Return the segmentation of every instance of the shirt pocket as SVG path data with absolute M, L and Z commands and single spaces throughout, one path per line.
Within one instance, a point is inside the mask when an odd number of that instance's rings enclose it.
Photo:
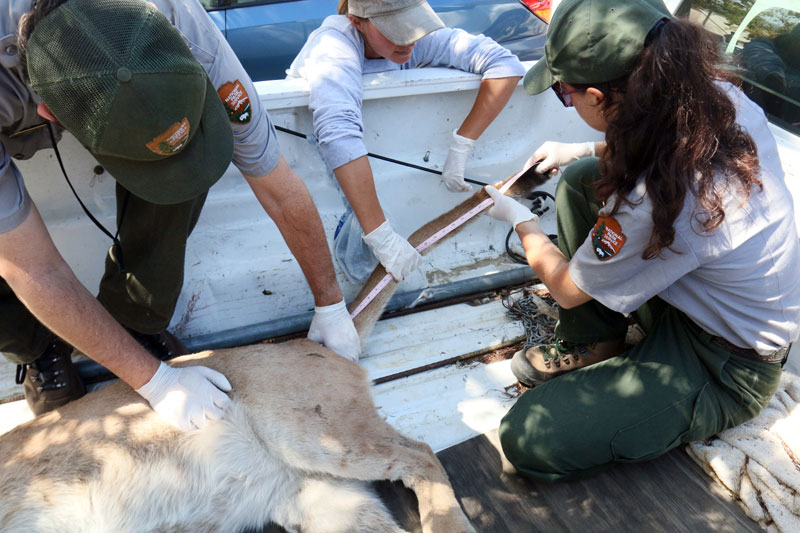
M 184 39 L 189 47 L 192 54 L 203 67 L 209 77 L 213 79 L 212 74 L 215 64 L 220 43 L 218 39 L 211 37 L 206 39 L 198 38 L 190 39 L 183 34 Z

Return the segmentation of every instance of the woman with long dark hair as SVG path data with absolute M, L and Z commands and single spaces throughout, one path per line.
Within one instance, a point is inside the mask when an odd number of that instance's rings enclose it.
M 511 368 L 522 383 L 536 386 L 523 395 L 501 423 L 500 436 L 504 452 L 521 474 L 540 480 L 568 480 L 590 475 L 613 463 L 652 459 L 682 443 L 705 438 L 752 418 L 762 410 L 777 387 L 783 359 L 800 331 L 800 253 L 791 197 L 763 112 L 738 89 L 721 68 L 715 42 L 703 29 L 688 21 L 673 19 L 660 0 L 565 0 L 555 13 L 547 37 L 546 56 L 525 75 L 525 89 L 534 95 L 552 88 L 565 106 L 573 106 L 586 123 L 605 134 L 605 142 L 586 144 L 545 143 L 532 157 L 544 172 L 578 159 L 566 168 L 557 189 L 558 248 L 551 243 L 527 208 L 489 188 L 496 204 L 488 214 L 514 224 L 532 268 L 560 305 L 555 344 L 518 351 Z M 635 347 L 624 344 L 630 313 L 648 334 Z

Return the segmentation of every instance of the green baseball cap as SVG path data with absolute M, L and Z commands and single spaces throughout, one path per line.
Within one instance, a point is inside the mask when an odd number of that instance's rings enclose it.
M 544 56 L 525 75 L 523 85 L 527 94 L 538 94 L 545 91 L 558 81 L 583 84 L 608 82 L 622 77 L 631 71 L 644 45 L 646 36 L 659 20 L 673 17 L 661 0 L 564 0 L 556 9 L 548 29 Z
M 81 142 L 121 185 L 137 196 L 156 204 L 175 204 L 194 198 L 208 190 L 225 172 L 233 156 L 233 135 L 224 106 L 200 63 L 195 59 L 178 30 L 151 4 L 143 0 L 70 0 L 44 17 L 27 41 L 27 63 L 31 85 L 61 124 Z

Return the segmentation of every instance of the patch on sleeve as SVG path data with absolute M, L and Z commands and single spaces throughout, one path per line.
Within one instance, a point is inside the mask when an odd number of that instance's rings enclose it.
M 249 96 L 240 81 L 236 80 L 235 82 L 228 81 L 219 88 L 218 94 L 226 108 L 230 121 L 237 124 L 245 124 L 249 122 L 251 117 L 251 106 Z
M 175 154 L 183 149 L 190 134 L 190 125 L 187 118 L 183 118 L 182 120 L 174 124 L 147 144 L 147 148 L 158 155 L 169 156 Z
M 602 261 L 609 259 L 618 253 L 626 241 L 626 237 L 622 232 L 620 225 L 613 217 L 600 217 L 597 221 L 592 232 L 592 242 L 594 252 L 598 259 Z

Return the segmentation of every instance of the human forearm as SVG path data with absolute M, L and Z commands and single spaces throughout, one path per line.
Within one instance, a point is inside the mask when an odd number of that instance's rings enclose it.
M 362 156 L 336 168 L 334 173 L 365 234 L 369 234 L 386 220 L 378 198 L 370 165 L 366 156 Z
M 536 221 L 519 223 L 516 228 L 524 249 L 528 263 L 539 279 L 546 285 L 554 299 L 563 308 L 568 309 L 589 301 L 591 297 L 580 289 L 571 278 L 569 271 L 569 263 L 563 254 L 550 240 L 547 234 L 542 230 Z
M 20 300 L 45 326 L 91 358 L 107 368 L 134 388 L 138 388 L 150 379 L 158 367 L 159 362 L 134 341 L 84 287 L 78 280 L 55 248 L 48 236 L 37 210 L 33 208 L 25 221 L 12 231 L 0 235 L 0 273 Z
M 452 139 L 442 172 L 443 181 L 448 190 L 452 192 L 467 192 L 472 189 L 465 181 L 466 164 L 476 140 L 496 117 L 508 101 L 520 77 L 508 77 L 483 80 L 476 99 L 470 112 L 460 127 L 452 133 Z
M 599 157 L 603 157 L 605 153 L 606 149 L 607 146 L 605 141 L 598 141 L 594 143 L 594 148 L 595 156 Z
M 74 347 L 102 365 L 135 389 L 147 383 L 159 367 L 159 362 L 136 342 L 108 313 L 75 277 L 65 263 L 43 272 L 33 272 L 11 277 L 9 284 L 22 303 L 47 327 Z
M 582 291 L 572 280 L 569 273 L 569 262 L 555 245 L 550 241 L 549 236 L 539 227 L 538 218 L 529 208 L 502 193 L 491 185 L 484 188 L 494 202 L 487 212 L 488 216 L 509 223 L 516 231 L 522 243 L 528 264 L 550 291 L 555 300 L 564 308 L 571 308 L 590 300 L 590 296 Z
M 298 175 L 290 169 L 282 157 L 276 168 L 268 175 L 261 177 L 248 177 L 247 180 L 264 209 L 277 226 L 289 248 L 297 260 L 308 282 L 317 306 L 327 306 L 341 301 L 343 296 L 339 288 L 321 220 L 309 192 Z
M 360 157 L 334 170 L 338 180 L 365 234 L 364 239 L 383 266 L 399 281 L 418 267 L 421 261 L 421 256 L 407 241 L 393 230 L 384 215 L 377 196 L 370 167 L 366 157 Z
M 458 134 L 471 139 L 477 139 L 486 129 L 502 110 L 510 98 L 520 79 L 516 77 L 484 79 L 481 83 L 477 96 L 472 108 L 457 132 Z

